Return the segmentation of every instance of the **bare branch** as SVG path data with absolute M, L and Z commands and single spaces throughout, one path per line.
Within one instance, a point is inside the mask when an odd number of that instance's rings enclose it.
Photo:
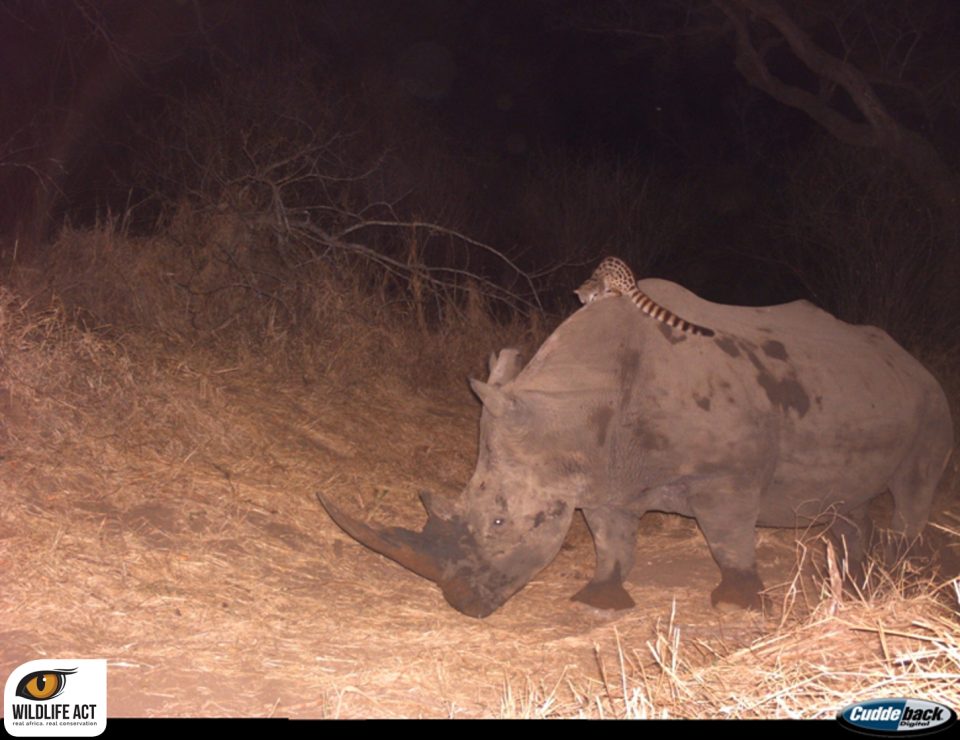
M 360 255 L 379 265 L 391 273 L 406 278 L 414 271 L 410 265 L 381 253 L 368 246 L 354 242 L 347 241 L 341 238 L 354 229 L 350 229 L 339 235 L 330 234 L 309 221 L 302 221 L 292 225 L 295 230 L 304 235 L 308 235 L 325 246 L 351 252 Z M 542 309 L 539 297 L 529 276 L 514 266 L 518 273 L 528 281 L 534 302 L 530 302 L 478 274 L 463 269 L 442 267 L 421 267 L 419 271 L 422 278 L 435 287 L 459 287 L 454 284 L 435 277 L 435 275 L 458 275 L 475 281 L 496 299 L 512 304 L 518 302 L 531 309 Z M 496 254 L 505 262 L 513 266 L 512 262 L 496 249 L 439 225 L 420 222 L 367 222 L 356 227 L 386 226 L 410 228 L 423 228 L 455 236 L 468 243 L 479 246 Z M 313 259 L 320 259 L 319 255 L 315 255 Z
M 749 83 L 784 104 L 803 111 L 829 131 L 837 138 L 851 145 L 873 147 L 881 145 L 880 133 L 875 127 L 853 121 L 831 107 L 826 100 L 803 89 L 786 83 L 775 76 L 752 43 L 746 17 L 738 5 L 742 5 L 757 13 L 753 5 L 766 5 L 756 0 L 715 0 L 716 4 L 723 10 L 733 25 L 736 35 L 737 47 L 736 66 Z M 869 92 L 867 98 L 872 102 L 875 98 L 869 85 L 853 67 L 815 47 L 807 35 L 788 19 L 777 19 L 790 35 L 783 34 L 793 51 L 814 71 L 845 88 L 854 98 L 854 92 L 866 88 Z M 886 122 L 890 118 L 876 101 L 880 111 L 874 113 L 873 120 Z M 776 16 L 776 11 L 784 12 L 777 8 L 769 14 Z M 854 100 L 860 108 L 860 97 Z M 867 121 L 872 119 L 864 113 Z
M 748 82 L 786 105 L 803 111 L 841 141 L 854 146 L 883 149 L 901 164 L 919 185 L 935 197 L 951 229 L 958 228 L 957 208 L 960 203 L 960 183 L 934 147 L 923 137 L 899 124 L 887 110 L 862 72 L 853 64 L 827 52 L 796 24 L 775 0 L 713 0 L 733 24 L 736 36 L 736 66 Z M 744 9 L 767 22 L 780 33 L 798 59 L 822 80 L 828 80 L 843 88 L 863 116 L 865 123 L 856 122 L 829 105 L 828 101 L 776 77 L 752 42 Z
M 535 288 L 530 276 L 521 269 L 501 251 L 491 246 L 471 238 L 455 230 L 436 224 L 416 221 L 412 222 L 388 221 L 365 221 L 347 228 L 338 236 L 342 237 L 361 229 L 378 226 L 417 228 L 421 228 L 434 233 L 439 233 L 454 237 L 466 243 L 480 248 L 495 256 L 506 264 L 527 282 L 538 307 L 542 308 Z

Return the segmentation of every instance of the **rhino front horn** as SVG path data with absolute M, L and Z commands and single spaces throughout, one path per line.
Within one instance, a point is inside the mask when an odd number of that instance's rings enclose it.
M 392 559 L 415 573 L 436 583 L 441 581 L 442 566 L 438 558 L 432 551 L 435 543 L 427 543 L 423 532 L 417 532 L 397 527 L 393 527 L 378 531 L 344 513 L 330 503 L 318 492 L 316 497 L 329 515 L 344 531 L 358 541 L 371 549 Z M 424 529 L 430 528 L 433 517 Z

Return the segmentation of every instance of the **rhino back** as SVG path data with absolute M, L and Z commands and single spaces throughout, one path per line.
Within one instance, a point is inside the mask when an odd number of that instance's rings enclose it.
M 900 463 L 915 445 L 952 439 L 952 426 L 944 392 L 924 367 L 878 328 L 848 324 L 804 301 L 760 308 L 713 304 L 668 281 L 645 280 L 640 287 L 661 305 L 717 332 L 712 338 L 689 335 L 642 316 L 627 298 L 609 298 L 586 305 L 561 325 L 512 384 L 515 391 L 548 394 L 550 425 L 568 425 L 581 448 L 598 450 L 619 486 L 671 486 L 690 477 L 733 476 L 754 482 L 757 475 L 767 476 L 760 508 L 760 523 L 781 526 L 794 525 L 801 504 L 815 514 L 832 505 L 849 510 L 882 491 Z

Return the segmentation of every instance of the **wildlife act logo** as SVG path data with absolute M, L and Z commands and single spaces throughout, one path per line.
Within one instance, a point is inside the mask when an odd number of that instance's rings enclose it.
M 865 701 L 851 705 L 838 712 L 837 719 L 845 728 L 860 733 L 883 736 L 894 735 L 922 735 L 941 731 L 954 724 L 957 719 L 957 714 L 947 706 L 926 700 L 898 698 Z
M 60 736 L 91 737 L 101 734 L 106 727 L 106 659 L 48 660 L 33 660 L 21 665 L 11 673 L 6 682 L 4 692 L 4 727 L 9 734 L 16 737 Z

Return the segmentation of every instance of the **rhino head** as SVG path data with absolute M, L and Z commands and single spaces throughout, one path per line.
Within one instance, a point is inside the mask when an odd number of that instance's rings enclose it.
M 451 500 L 420 494 L 429 518 L 420 532 L 394 527 L 378 531 L 347 515 L 318 494 L 318 498 L 333 520 L 359 542 L 438 584 L 450 605 L 468 616 L 483 618 L 496 610 L 556 556 L 568 531 L 575 508 L 578 474 L 576 464 L 558 465 L 555 457 L 541 454 L 543 449 L 556 447 L 550 426 L 536 395 L 503 388 L 520 371 L 522 364 L 516 350 L 507 349 L 491 357 L 489 381 L 470 380 L 472 388 L 483 404 L 478 464 L 460 499 Z

